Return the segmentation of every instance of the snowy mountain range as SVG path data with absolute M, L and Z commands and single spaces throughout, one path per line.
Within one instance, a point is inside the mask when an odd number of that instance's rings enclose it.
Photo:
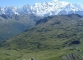
M 76 14 L 83 15 L 83 5 L 81 4 L 74 4 L 64 1 L 52 0 L 54 1 L 48 2 L 36 3 L 32 6 L 28 5 L 26 5 L 19 7 L 10 6 L 3 8 L 4 7 L 0 7 L 0 15 L 3 14 L 11 15 L 15 14 L 19 14 L 17 15 L 22 14 L 28 14 L 26 13 L 33 14 L 39 16 L 44 16 L 57 15 L 63 15 L 72 14 Z

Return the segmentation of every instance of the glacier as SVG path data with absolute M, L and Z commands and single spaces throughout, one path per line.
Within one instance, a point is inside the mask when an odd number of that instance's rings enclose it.
M 19 7 L 9 6 L 2 8 L 4 7 L 0 7 L 0 15 L 5 14 L 9 15 L 18 14 L 16 15 L 25 14 L 33 14 L 39 16 L 44 16 L 57 15 L 63 15 L 72 14 L 76 14 L 83 15 L 83 5 L 81 4 L 73 4 L 69 2 L 56 0 L 51 0 L 53 1 L 49 2 L 35 3 L 35 4 L 31 6 L 27 4 L 28 5 L 21 6 Z

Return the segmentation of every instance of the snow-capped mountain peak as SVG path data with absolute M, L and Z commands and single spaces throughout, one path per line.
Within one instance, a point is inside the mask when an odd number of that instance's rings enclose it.
M 40 16 L 44 16 L 57 15 L 66 14 L 64 15 L 68 14 L 72 14 L 72 13 L 76 14 L 83 15 L 83 5 L 81 4 L 74 4 L 64 1 L 54 0 L 50 2 L 48 2 L 36 3 L 32 6 L 28 5 L 26 5 L 19 7 L 13 7 L 11 6 L 3 8 L 0 8 L 0 14 L 6 14 L 10 15 L 17 14 L 27 14 L 27 13 L 36 15 Z

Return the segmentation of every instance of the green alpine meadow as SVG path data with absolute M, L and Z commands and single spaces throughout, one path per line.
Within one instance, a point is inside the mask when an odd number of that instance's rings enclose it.
M 15 22 L 11 21 L 13 22 L 11 23 L 15 25 L 11 25 L 7 24 L 5 28 L 1 27 L 1 24 L 0 27 L 0 32 L 1 30 L 0 35 L 0 60 L 83 60 L 83 16 L 76 14 L 69 14 L 67 15 L 57 15 L 45 17 L 39 17 L 34 16 L 32 17 L 30 16 L 29 20 L 34 22 L 33 23 L 35 24 L 34 25 L 30 24 L 31 25 L 27 25 L 24 23 L 26 22 L 22 22 L 21 24 L 22 26 L 18 29 L 16 27 L 20 26 L 20 24 L 16 25 L 16 24 L 20 22 L 19 21 L 19 20 L 23 20 L 25 19 L 23 18 L 29 19 L 27 18 L 26 17 L 26 15 L 17 16 L 17 18 L 18 22 L 16 21 L 17 22 L 13 21 Z M 8 28 L 8 26 L 13 26 L 17 29 L 17 30 L 14 31 L 11 27 L 10 32 L 10 33 L 12 32 L 15 34 L 11 35 L 10 34 L 3 37 L 2 33 L 4 34 L 3 32 L 8 30 L 4 30 Z M 23 25 L 23 23 L 25 24 L 24 26 L 26 27 L 24 30 L 22 30 L 21 29 Z M 7 18 L 10 19 L 15 19 L 15 17 L 16 16 L 12 16 L 12 18 Z M 17 34 L 18 30 L 20 32 L 21 31 L 21 33 Z M 33 21 L 34 17 L 35 17 L 37 18 Z M 1 35 L 3 38 L 3 40 L 1 40 Z M 20 16 L 24 16 L 24 18 L 23 17 Z M 1 19 L 3 18 L 1 17 L 0 17 Z M 4 26 L 3 23 L 2 25 Z M 27 26 L 29 27 L 27 27 L 25 26 Z

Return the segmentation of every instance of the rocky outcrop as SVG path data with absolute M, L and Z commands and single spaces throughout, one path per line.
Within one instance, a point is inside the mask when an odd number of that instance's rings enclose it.
M 81 54 L 79 53 L 74 53 L 76 54 L 72 53 L 70 54 L 68 54 L 64 56 L 62 56 L 60 60 L 83 60 L 83 58 Z

